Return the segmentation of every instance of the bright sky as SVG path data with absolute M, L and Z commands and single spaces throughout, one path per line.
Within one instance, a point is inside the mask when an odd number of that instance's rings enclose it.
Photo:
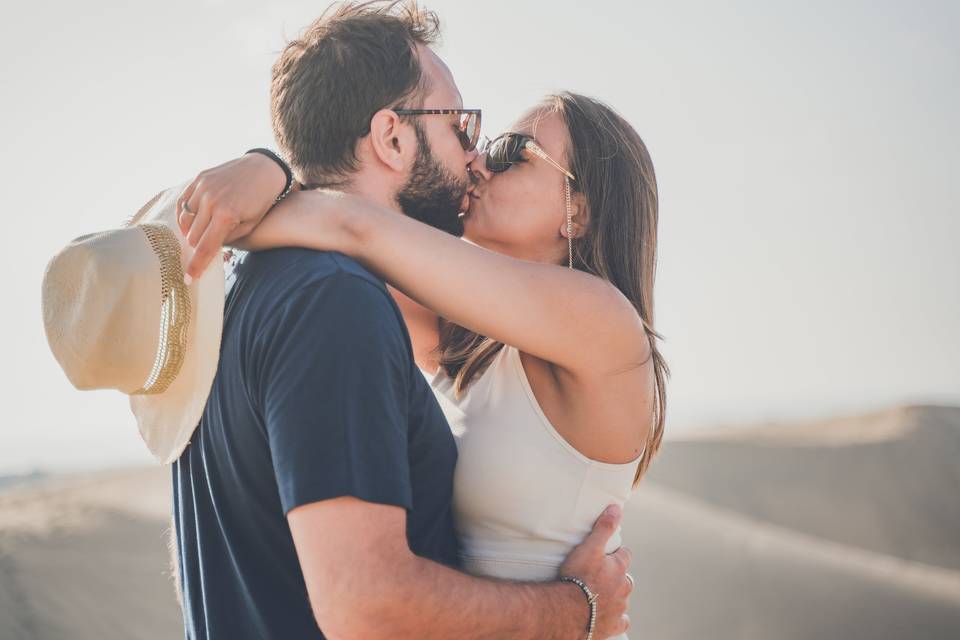
M 811 417 L 921 401 L 960 404 L 960 179 L 960 38 L 960 5 L 953 2 L 651 2 L 543 2 L 434 0 L 446 28 L 441 54 L 453 70 L 467 106 L 483 107 L 486 133 L 495 133 L 549 90 L 571 89 L 604 99 L 632 121 L 652 151 L 661 193 L 660 266 L 657 289 L 657 323 L 673 373 L 669 394 L 668 434 L 736 422 Z M 0 473 L 147 462 L 124 396 L 114 392 L 77 392 L 70 386 L 46 346 L 40 314 L 40 285 L 45 264 L 70 238 L 117 225 L 157 191 L 255 146 L 272 146 L 268 107 L 269 66 L 284 43 L 323 10 L 325 2 L 159 2 L 20 2 L 0 23 L 2 183 L 6 240 L 0 258 L 7 285 L 1 332 L 6 341 L 0 382 L 6 414 L 0 434 Z

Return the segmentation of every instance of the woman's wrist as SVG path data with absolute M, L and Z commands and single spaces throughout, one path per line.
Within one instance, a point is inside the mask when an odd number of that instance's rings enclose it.
M 327 207 L 339 246 L 336 250 L 359 260 L 363 260 L 367 252 L 375 247 L 378 227 L 377 219 L 380 213 L 376 205 L 364 198 L 348 194 L 328 195 Z
M 363 205 L 355 205 L 343 199 L 351 196 L 321 190 L 294 191 L 285 201 L 277 204 L 276 210 L 269 215 L 278 215 L 282 220 L 284 238 L 297 241 L 291 246 L 303 246 L 322 251 L 335 251 L 359 259 L 357 253 L 363 246 L 362 238 L 366 225 L 362 223 L 363 214 L 355 209 Z
M 279 203 L 289 195 L 295 183 L 292 171 L 289 165 L 273 151 L 263 148 L 255 148 L 248 151 L 243 155 L 256 154 L 269 159 L 283 172 L 285 181 L 283 188 L 279 194 L 275 199 L 274 204 Z

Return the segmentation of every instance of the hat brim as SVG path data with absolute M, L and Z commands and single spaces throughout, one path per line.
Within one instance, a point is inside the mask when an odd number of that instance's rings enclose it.
M 218 366 L 224 313 L 224 269 L 222 260 L 215 256 L 204 273 L 188 287 L 191 304 L 191 316 L 187 336 L 187 346 L 180 371 L 164 393 L 152 395 L 131 395 L 129 401 L 141 435 L 151 453 L 163 464 L 171 463 L 180 456 L 187 445 L 202 416 Z M 176 220 L 176 202 L 186 185 L 163 192 L 144 208 L 131 222 L 158 222 L 171 226 L 180 241 L 184 266 L 191 251 L 179 230 Z

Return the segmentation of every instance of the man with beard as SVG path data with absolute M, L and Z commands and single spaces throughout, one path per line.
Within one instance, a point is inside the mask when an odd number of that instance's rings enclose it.
M 226 304 L 219 367 L 199 427 L 173 469 L 176 539 L 187 638 L 583 638 L 592 606 L 576 584 L 558 582 L 537 584 L 493 582 L 460 574 L 451 510 L 452 477 L 456 460 L 455 440 L 425 379 L 417 368 L 400 311 L 381 281 L 344 255 L 290 248 L 251 254 L 239 265 Z M 273 70 L 272 105 L 275 133 L 300 182 L 309 188 L 333 187 L 377 201 L 451 233 L 461 233 L 458 211 L 470 185 L 466 165 L 474 158 L 480 112 L 465 109 L 449 70 L 429 48 L 437 33 L 436 16 L 414 6 L 374 3 L 342 6 L 320 18 L 283 51 Z M 229 227 L 229 204 L 217 199 L 217 169 L 202 174 L 180 197 L 181 216 L 193 217 L 189 239 L 201 261 L 208 246 L 217 249 Z M 604 555 L 604 545 L 616 526 L 616 510 L 601 516 L 593 533 L 568 559 L 563 570 L 601 593 L 615 593 L 624 580 L 622 561 Z M 617 624 L 626 604 L 612 596 L 600 606 L 596 637 L 606 637 Z M 232 163 L 274 162 L 263 154 L 250 154 Z M 285 191 L 284 172 L 277 171 L 276 193 Z

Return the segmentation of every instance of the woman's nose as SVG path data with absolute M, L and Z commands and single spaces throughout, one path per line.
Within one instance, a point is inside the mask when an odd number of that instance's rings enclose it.
M 474 159 L 468 165 L 470 170 L 477 179 L 481 179 L 484 181 L 488 181 L 492 176 L 492 172 L 489 171 L 487 167 L 487 154 L 478 152 Z

